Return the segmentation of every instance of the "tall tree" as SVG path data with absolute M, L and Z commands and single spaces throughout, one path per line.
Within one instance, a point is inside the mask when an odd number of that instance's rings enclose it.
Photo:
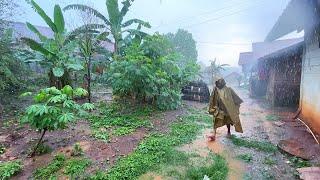
M 212 79 L 213 85 L 215 84 L 215 80 L 217 80 L 218 76 L 221 76 L 221 72 L 225 70 L 225 67 L 229 66 L 229 64 L 219 64 L 216 59 L 216 58 L 212 61 L 211 59 L 210 65 L 207 70 L 208 73 L 210 73 Z
M 53 38 L 42 35 L 40 31 L 36 27 L 29 23 L 27 23 L 27 27 L 38 36 L 41 42 L 36 42 L 35 40 L 28 38 L 23 38 L 24 42 L 33 50 L 41 54 L 44 57 L 41 59 L 37 59 L 34 61 L 39 62 L 40 60 L 40 64 L 45 66 L 49 71 L 48 73 L 50 86 L 54 86 L 60 89 L 66 85 L 71 85 L 70 71 L 84 69 L 82 67 L 74 56 L 74 52 L 77 44 L 71 40 L 76 36 L 72 33 L 68 35 L 65 30 L 65 23 L 63 14 L 61 9 L 59 5 L 55 5 L 54 10 L 54 19 L 52 20 L 44 11 L 38 4 L 31 0 L 31 4 L 33 8 L 41 17 L 47 24 L 51 29 L 54 34 Z
M 193 38 L 192 34 L 187 31 L 188 30 L 179 29 L 175 34 L 171 33 L 167 34 L 166 36 L 173 45 L 175 50 L 183 55 L 183 59 L 182 63 L 186 64 L 188 61 L 192 61 L 196 62 L 197 61 L 198 53 L 196 47 L 196 42 Z
M 72 4 L 65 7 L 64 10 L 79 10 L 91 13 L 103 22 L 102 24 L 91 24 L 90 26 L 95 29 L 104 28 L 111 32 L 112 36 L 114 40 L 115 54 L 121 54 L 122 49 L 125 45 L 125 39 L 133 39 L 132 37 L 141 39 L 143 37 L 147 35 L 147 34 L 141 31 L 141 27 L 151 28 L 150 24 L 146 22 L 139 19 L 131 19 L 124 22 L 124 19 L 128 12 L 131 5 L 134 0 L 125 0 L 122 2 L 122 6 L 121 10 L 119 7 L 118 0 L 106 0 L 107 16 L 105 16 L 97 10 L 86 5 L 80 4 Z M 133 29 L 129 28 L 132 24 L 138 24 L 137 28 Z M 127 35 L 124 39 L 123 36 L 126 34 Z

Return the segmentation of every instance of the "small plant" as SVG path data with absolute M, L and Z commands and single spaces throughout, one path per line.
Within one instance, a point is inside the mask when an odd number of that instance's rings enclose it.
M 289 160 L 292 165 L 296 168 L 310 167 L 311 165 L 311 163 L 310 162 L 297 157 L 291 157 Z
M 73 99 L 76 97 L 81 97 L 87 94 L 86 90 L 80 88 L 74 89 L 68 85 L 59 91 L 57 88 L 53 87 L 40 90 L 40 92 L 34 96 L 34 102 L 36 103 L 28 107 L 24 116 L 21 121 L 24 123 L 28 123 L 33 128 L 38 130 L 42 132 L 40 138 L 31 155 L 34 156 L 41 143 L 44 136 L 47 131 L 53 131 L 59 129 L 65 129 L 68 123 L 74 121 L 75 117 L 75 112 L 80 114 L 84 112 L 84 110 L 91 110 L 94 108 L 93 105 L 86 103 L 82 105 L 77 104 Z M 31 95 L 31 93 L 25 93 L 21 96 L 26 96 Z
M 40 168 L 35 170 L 35 172 L 33 174 L 33 178 L 36 179 L 49 179 L 57 177 L 55 175 L 56 171 L 57 172 L 63 167 L 66 159 L 64 155 L 63 154 L 59 154 L 57 155 L 56 155 L 51 163 L 46 167 Z
M 11 162 L 6 162 L 0 163 L 0 179 L 2 180 L 6 180 L 11 179 L 9 178 L 21 171 L 22 167 L 22 165 L 21 161 L 9 161 Z
M 94 138 L 102 140 L 107 142 L 109 140 L 109 136 L 108 132 L 100 130 L 99 128 L 98 130 L 94 130 L 92 135 L 93 135 Z
M 263 161 L 263 164 L 269 165 L 273 165 L 276 164 L 276 160 L 275 160 L 270 157 L 265 157 Z
M 277 151 L 277 147 L 272 144 L 273 143 L 268 142 L 264 142 L 248 140 L 244 139 L 238 138 L 234 135 L 232 135 L 231 138 L 232 143 L 238 146 L 246 147 L 249 148 L 253 148 L 260 151 L 268 152 L 273 153 Z
M 267 115 L 266 118 L 266 120 L 271 121 L 277 121 L 281 118 L 277 115 Z
M 72 180 L 73 179 L 77 179 L 75 178 L 77 177 L 85 172 L 85 170 L 91 163 L 91 161 L 87 159 L 72 159 L 68 161 L 67 161 L 65 166 L 64 171 L 65 174 L 70 176 Z
M 84 153 L 79 143 L 75 143 L 72 150 L 71 155 L 72 156 L 80 156 L 84 154 Z
M 250 154 L 242 154 L 238 156 L 238 158 L 248 163 L 252 161 L 253 159 L 252 155 Z
M 134 128 L 126 127 L 119 127 L 121 128 L 116 128 L 118 129 L 114 130 L 113 135 L 120 136 L 127 135 L 135 131 L 135 129 Z
M 35 155 L 41 155 L 46 154 L 52 152 L 52 148 L 50 146 L 43 144 L 45 143 L 41 143 L 37 146 L 39 147 L 36 149 Z

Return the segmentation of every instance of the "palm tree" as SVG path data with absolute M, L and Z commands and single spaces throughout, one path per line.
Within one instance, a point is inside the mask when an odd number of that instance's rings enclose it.
M 131 5 L 134 0 L 126 0 L 122 2 L 123 5 L 120 11 L 118 0 L 106 0 L 107 13 L 108 15 L 107 17 L 98 11 L 93 8 L 86 5 L 78 4 L 72 4 L 65 7 L 64 10 L 72 10 L 70 9 L 84 11 L 92 14 L 99 19 L 102 20 L 103 24 L 91 24 L 91 28 L 98 29 L 104 28 L 108 30 L 112 35 L 114 40 L 114 44 L 115 54 L 121 54 L 121 48 L 125 46 L 127 41 L 133 40 L 133 38 L 140 39 L 147 35 L 147 34 L 141 31 L 141 27 L 151 28 L 150 24 L 146 22 L 139 19 L 131 19 L 125 22 L 124 23 L 124 18 L 127 14 Z M 138 24 L 137 28 L 131 29 L 128 27 L 134 24 Z M 127 36 L 124 38 L 123 37 L 126 32 Z
M 210 73 L 213 83 L 213 86 L 216 78 L 217 80 L 217 77 L 221 75 L 221 71 L 223 71 L 226 69 L 224 68 L 230 65 L 228 64 L 218 64 L 216 58 L 212 61 L 211 59 L 210 66 L 208 68 L 208 73 Z

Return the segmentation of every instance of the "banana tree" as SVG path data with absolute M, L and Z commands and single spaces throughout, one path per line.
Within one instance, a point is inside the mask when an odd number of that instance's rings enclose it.
M 131 19 L 127 21 L 123 21 L 128 12 L 131 5 L 134 0 L 125 0 L 122 2 L 122 6 L 121 10 L 119 7 L 118 0 L 106 0 L 107 12 L 108 16 L 104 16 L 103 14 L 91 7 L 85 5 L 79 4 L 72 4 L 65 7 L 64 10 L 78 10 L 90 13 L 99 19 L 104 23 L 100 24 L 93 24 L 90 25 L 96 29 L 103 28 L 111 32 L 112 36 L 114 40 L 114 44 L 115 54 L 120 55 L 123 47 L 125 47 L 128 41 L 135 40 L 140 40 L 147 35 L 146 33 L 141 31 L 141 27 L 151 28 L 150 24 L 146 22 L 139 19 Z M 137 28 L 133 29 L 129 28 L 132 24 L 138 24 Z
M 86 83 L 86 88 L 88 92 L 88 101 L 90 104 L 91 100 L 91 79 L 92 59 L 94 55 L 95 54 L 99 53 L 108 54 L 107 50 L 100 46 L 101 42 L 108 40 L 107 37 L 110 33 L 104 32 L 100 33 L 99 31 L 92 31 L 89 25 L 85 25 L 78 28 L 73 31 L 73 34 L 75 34 L 77 42 L 79 43 L 79 48 L 82 56 L 85 62 L 87 73 L 85 77 L 87 82 Z
M 48 69 L 49 82 L 50 86 L 54 86 L 60 89 L 66 85 L 71 85 L 70 71 L 79 70 L 83 69 L 83 66 L 79 62 L 74 54 L 77 47 L 77 43 L 71 40 L 74 38 L 74 34 L 72 33 L 67 34 L 65 30 L 65 23 L 63 14 L 61 9 L 59 5 L 55 5 L 54 10 L 54 19 L 52 20 L 37 3 L 33 0 L 31 0 L 31 4 L 33 9 L 37 12 L 50 28 L 54 34 L 53 38 L 44 36 L 35 26 L 27 22 L 27 27 L 39 37 L 40 43 L 34 40 L 29 38 L 21 38 L 33 51 L 40 53 L 41 57 L 34 60 L 27 60 L 30 61 L 35 61 L 39 63 Z

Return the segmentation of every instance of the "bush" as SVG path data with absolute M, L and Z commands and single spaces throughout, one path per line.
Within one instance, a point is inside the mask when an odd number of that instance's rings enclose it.
M 0 179 L 2 180 L 6 180 L 8 179 L 17 173 L 21 171 L 22 167 L 21 161 L 12 161 L 10 162 L 6 162 L 0 163 Z
M 126 49 L 124 56 L 118 60 L 111 63 L 109 74 L 109 79 L 115 95 L 122 97 L 129 97 L 135 102 L 150 102 L 156 105 L 160 109 L 166 110 L 167 109 L 175 109 L 180 105 L 181 95 L 181 88 L 190 80 L 195 76 L 198 71 L 198 66 L 194 63 L 187 64 L 185 67 L 179 67 L 179 59 L 181 59 L 181 55 L 173 51 L 172 47 L 168 40 L 163 36 L 156 34 L 156 35 L 148 37 L 141 46 L 136 44 L 134 44 Z

